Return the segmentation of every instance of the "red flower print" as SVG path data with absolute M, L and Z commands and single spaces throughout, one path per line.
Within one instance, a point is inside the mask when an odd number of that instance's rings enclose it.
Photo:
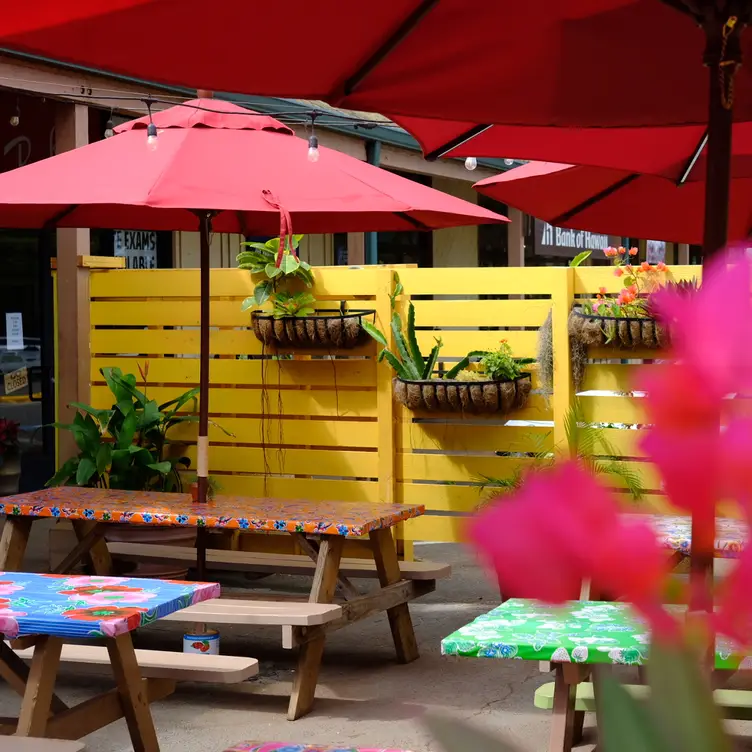
M 116 593 L 138 593 L 143 592 L 143 588 L 133 588 L 126 586 L 112 586 L 114 585 L 100 586 L 91 585 L 89 586 L 83 586 L 67 590 L 59 591 L 59 594 L 69 596 L 78 596 L 82 597 L 87 596 L 91 596 L 109 592 Z
M 141 616 L 149 610 L 145 608 L 133 607 L 117 607 L 103 606 L 101 607 L 95 607 L 74 609 L 64 612 L 64 617 L 75 620 L 90 622 L 95 622 L 119 619 L 125 619 L 129 630 L 133 630 L 139 626 L 141 622 Z

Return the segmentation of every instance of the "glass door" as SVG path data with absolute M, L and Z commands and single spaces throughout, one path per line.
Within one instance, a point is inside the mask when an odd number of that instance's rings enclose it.
M 4 427 L 6 434 L 0 433 L 0 452 L 4 452 L 0 467 L 0 495 L 7 494 L 15 484 L 23 492 L 41 488 L 54 472 L 54 431 L 50 425 L 54 420 L 54 390 L 53 386 L 54 352 L 53 290 L 50 269 L 51 248 L 55 238 L 48 233 L 32 231 L 2 230 L 0 234 L 0 259 L 4 268 L 0 278 L 0 427 Z M 18 453 L 7 447 L 16 433 L 18 440 Z

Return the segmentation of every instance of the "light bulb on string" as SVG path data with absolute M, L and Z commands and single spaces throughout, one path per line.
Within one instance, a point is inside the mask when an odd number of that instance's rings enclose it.
M 106 123 L 106 125 L 104 133 L 104 137 L 107 139 L 112 137 L 115 135 L 114 128 L 114 124 L 111 116 Z
M 158 146 L 158 134 L 156 125 L 153 122 L 148 124 L 147 129 L 147 148 L 151 151 L 155 151 Z
M 310 135 L 308 142 L 309 146 L 307 155 L 309 161 L 313 163 L 318 162 L 320 155 L 318 144 L 318 138 L 314 135 Z
M 513 166 L 514 164 L 514 160 L 512 159 L 508 159 L 508 158 L 503 160 L 505 165 L 508 166 Z
M 16 109 L 14 114 L 10 118 L 9 122 L 12 127 L 18 127 L 20 123 L 20 105 L 17 99 Z
M 474 171 L 477 167 L 477 158 L 471 156 L 466 158 L 465 163 L 465 168 L 469 171 Z

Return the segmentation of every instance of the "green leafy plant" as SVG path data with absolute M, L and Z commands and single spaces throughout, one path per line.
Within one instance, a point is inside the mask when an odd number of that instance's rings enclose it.
M 71 424 L 55 424 L 55 428 L 71 431 L 80 453 L 66 461 L 46 485 L 51 486 L 69 485 L 134 490 L 178 491 L 183 489 L 179 469 L 189 467 L 189 459 L 173 451 L 182 447 L 182 442 L 173 443 L 168 436 L 170 430 L 181 423 L 198 423 L 198 415 L 180 411 L 187 407 L 195 414 L 199 389 L 194 388 L 169 401 L 159 404 L 138 388 L 135 374 L 125 374 L 118 368 L 102 368 L 100 371 L 113 397 L 113 405 L 107 409 L 98 409 L 82 403 L 71 403 L 78 410 Z M 144 383 L 148 374 L 148 361 L 144 368 L 139 367 Z
M 223 490 L 221 485 L 214 476 L 209 475 L 207 478 L 207 499 L 212 500 Z M 194 474 L 189 479 L 189 483 L 192 490 L 198 483 L 198 476 Z
M 579 462 L 593 474 L 610 478 L 620 483 L 635 501 L 640 499 L 644 493 L 641 476 L 620 458 L 618 449 L 610 442 L 603 426 L 586 422 L 580 403 L 576 402 L 565 415 L 565 428 L 568 456 Z M 557 462 L 554 450 L 545 448 L 552 433 L 543 434 L 532 434 L 531 439 L 534 443 L 532 450 L 524 453 L 524 457 L 529 458 L 532 462 L 517 468 L 510 476 L 503 478 L 483 476 L 479 479 L 481 491 L 486 492 L 486 501 L 496 495 L 517 490 L 523 485 L 528 474 L 552 467 Z
M 535 363 L 535 358 L 514 358 L 511 346 L 506 339 L 502 339 L 497 349 L 485 352 L 480 358 L 479 365 L 488 379 L 499 381 L 510 381 L 519 377 L 522 373 L 523 366 Z
M 592 251 L 583 251 L 575 256 L 569 263 L 569 267 L 574 268 L 581 266 L 592 254 Z
M 305 301 L 296 307 L 297 313 L 282 312 L 291 305 L 289 292 L 282 289 L 296 280 L 310 288 L 313 284 L 313 274 L 310 264 L 299 259 L 292 251 L 298 248 L 303 235 L 293 235 L 290 247 L 284 248 L 280 259 L 280 238 L 273 238 L 265 243 L 245 242 L 241 244 L 247 249 L 237 255 L 238 268 L 248 270 L 257 282 L 252 295 L 245 299 L 241 305 L 241 310 L 245 311 L 271 301 L 275 318 L 286 316 L 301 316 L 310 314 L 299 313 L 302 309 L 311 307 L 316 301 L 310 293 Z M 295 293 L 294 297 L 304 293 Z
M 277 292 L 272 299 L 272 314 L 275 319 L 287 317 L 302 317 L 312 315 L 315 311 L 314 307 L 316 300 L 310 293 L 304 292 L 293 293 L 283 292 Z

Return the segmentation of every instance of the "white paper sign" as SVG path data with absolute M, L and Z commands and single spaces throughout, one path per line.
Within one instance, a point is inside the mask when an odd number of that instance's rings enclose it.
M 23 389 L 28 387 L 28 372 L 26 367 L 25 367 L 4 375 L 4 386 L 6 395 Z
M 157 232 L 149 231 L 117 230 L 114 234 L 114 256 L 126 258 L 126 267 L 130 269 L 153 269 L 157 267 Z
M 649 264 L 657 264 L 661 262 L 665 262 L 666 250 L 666 243 L 662 241 L 646 240 L 646 259 Z
M 23 328 L 22 313 L 18 312 L 8 312 L 6 315 L 6 349 L 10 351 L 24 350 L 24 343 Z

